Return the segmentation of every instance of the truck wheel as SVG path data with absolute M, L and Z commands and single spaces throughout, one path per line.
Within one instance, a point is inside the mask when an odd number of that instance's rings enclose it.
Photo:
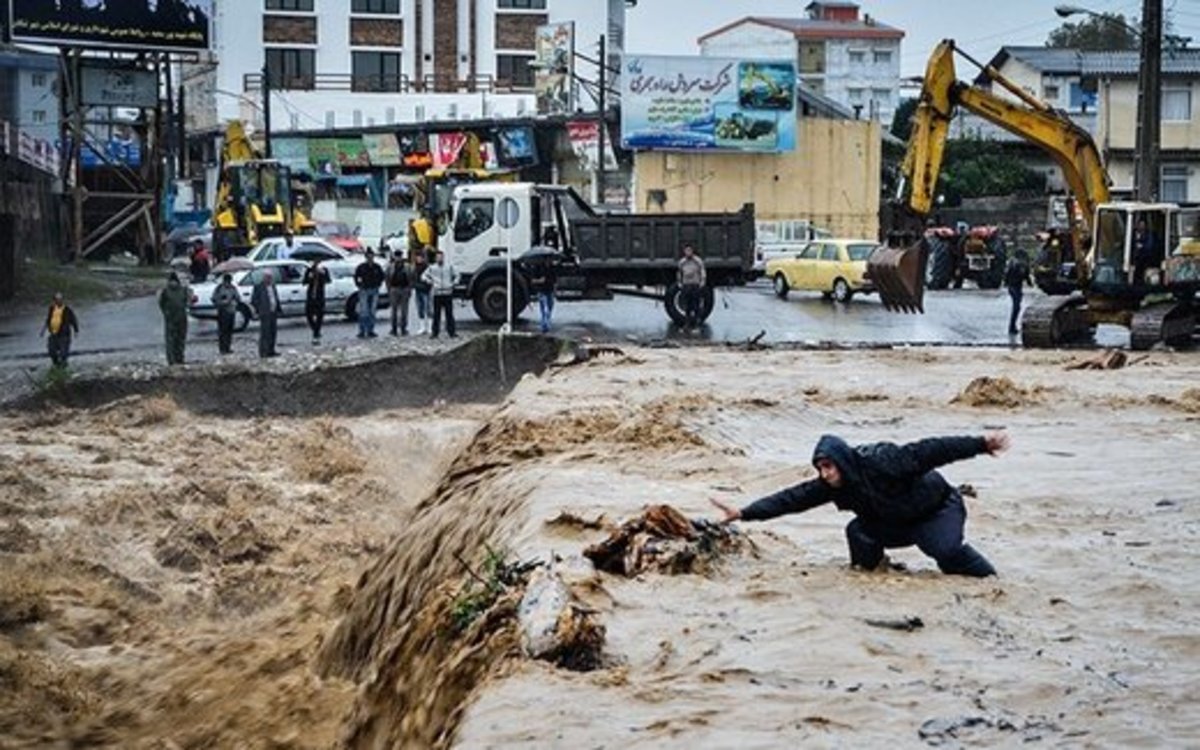
M 998 289 L 1002 285 L 1007 259 L 1007 254 L 1003 242 L 996 240 L 988 246 L 992 256 L 991 264 L 988 269 L 977 276 L 977 283 L 980 288 L 989 290 Z
M 252 316 L 249 307 L 244 304 L 239 304 L 237 310 L 237 318 L 236 331 L 240 332 L 244 331 L 248 328 Z
M 788 295 L 790 288 L 785 276 L 782 272 L 777 272 L 773 282 L 775 295 L 781 299 L 786 299 Z
M 853 292 L 850 288 L 848 283 L 842 278 L 837 278 L 834 282 L 832 289 L 832 296 L 835 301 L 841 303 L 847 303 L 853 298 Z
M 499 324 L 507 321 L 507 282 L 504 276 L 497 274 L 487 277 L 478 283 L 472 297 L 474 310 L 481 321 L 491 324 Z M 513 319 L 518 319 L 528 303 L 528 294 L 523 280 L 514 274 L 513 287 L 514 296 L 513 305 Z
M 681 288 L 676 282 L 667 287 L 664 298 L 664 306 L 668 315 L 674 324 L 682 327 L 686 322 L 686 316 L 683 309 L 681 301 Z
M 681 297 L 682 289 L 676 282 L 667 287 L 664 297 L 664 304 L 667 314 L 676 325 L 681 326 L 686 325 L 686 317 Z M 702 324 L 711 314 L 715 306 L 715 293 L 712 287 L 705 286 L 701 300 L 700 320 Z
M 350 322 L 356 322 L 358 318 L 358 297 L 357 292 L 351 294 L 346 301 L 344 313 L 346 320 Z
M 953 256 L 948 242 L 939 238 L 931 238 L 927 240 L 929 244 L 929 252 L 926 271 L 926 285 L 931 289 L 938 290 L 945 289 L 949 286 L 953 276 Z

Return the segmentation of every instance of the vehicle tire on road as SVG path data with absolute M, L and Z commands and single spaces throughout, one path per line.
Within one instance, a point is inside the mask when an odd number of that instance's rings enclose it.
M 249 326 L 252 316 L 251 310 L 247 305 L 239 303 L 237 310 L 237 320 L 235 330 L 238 332 L 244 332 Z
M 1007 253 L 1003 240 L 994 239 L 989 242 L 989 250 L 992 256 L 991 264 L 987 270 L 978 274 L 976 282 L 980 289 L 992 290 L 1000 288 L 1003 282 L 1004 273 L 1007 262 Z
M 682 303 L 681 296 L 682 290 L 679 284 L 673 283 L 668 286 L 664 295 L 664 306 L 669 317 L 678 327 L 686 324 L 686 317 Z M 711 314 L 715 306 L 715 293 L 713 287 L 705 286 L 701 300 L 700 323 L 705 322 Z
M 834 301 L 841 303 L 848 303 L 852 298 L 854 293 L 845 279 L 839 277 L 834 281 L 831 293 Z
M 937 237 L 931 237 L 926 239 L 929 246 L 929 251 L 926 270 L 926 286 L 931 289 L 938 290 L 946 289 L 951 283 L 954 273 L 954 259 L 949 242 Z
M 500 274 L 491 274 L 478 282 L 472 295 L 473 308 L 478 318 L 485 323 L 498 324 L 507 322 L 507 278 Z M 528 291 L 524 279 L 514 272 L 513 285 L 514 298 L 513 303 L 513 320 L 519 319 L 529 301 Z
M 786 299 L 790 290 L 788 283 L 785 276 L 782 272 L 777 272 L 773 281 L 774 293 L 781 299 Z

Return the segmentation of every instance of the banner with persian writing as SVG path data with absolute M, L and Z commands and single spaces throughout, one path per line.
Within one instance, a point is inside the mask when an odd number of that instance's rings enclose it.
M 630 150 L 650 150 L 760 152 L 787 152 L 796 148 L 796 69 L 792 61 L 670 56 L 627 55 L 622 59 L 621 92 L 622 145 Z

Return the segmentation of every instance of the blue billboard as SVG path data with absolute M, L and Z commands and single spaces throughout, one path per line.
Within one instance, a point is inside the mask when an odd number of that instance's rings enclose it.
M 630 55 L 623 58 L 621 79 L 622 145 L 630 150 L 703 150 L 745 152 L 784 152 L 796 149 L 796 67 L 791 61 L 731 59 L 727 58 Z

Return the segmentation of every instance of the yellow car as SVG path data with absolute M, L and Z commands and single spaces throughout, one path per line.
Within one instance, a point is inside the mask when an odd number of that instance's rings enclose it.
M 822 239 L 812 241 L 799 252 L 770 260 L 766 266 L 766 277 L 771 279 L 777 296 L 785 299 L 791 290 L 816 291 L 839 302 L 847 302 L 857 293 L 868 293 L 874 291 L 873 285 L 864 279 L 868 259 L 879 243 L 870 240 L 848 239 Z

